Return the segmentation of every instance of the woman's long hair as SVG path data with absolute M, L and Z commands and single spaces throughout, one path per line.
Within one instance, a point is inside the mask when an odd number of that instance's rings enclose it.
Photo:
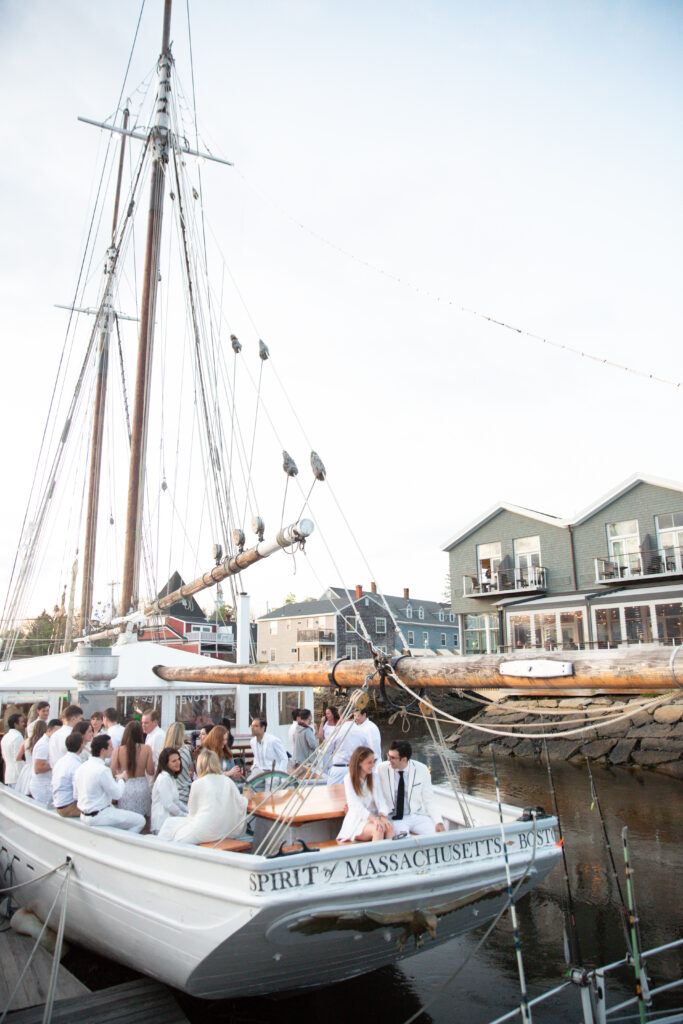
M 334 720 L 335 726 L 339 723 L 340 717 L 340 713 L 337 707 L 330 705 L 325 710 L 330 712 Z
M 205 747 L 200 752 L 197 759 L 197 777 L 198 779 L 206 775 L 212 774 L 221 775 L 222 771 L 220 757 L 216 752 Z
M 176 748 L 177 753 L 185 745 L 185 725 L 181 722 L 173 722 L 168 728 L 165 735 L 164 746 Z
M 130 775 L 136 771 L 137 751 L 137 746 L 145 742 L 142 726 L 139 720 L 135 719 L 128 723 L 125 727 L 121 742 L 121 746 L 126 750 L 127 757 L 125 769 Z
M 219 758 L 223 758 L 232 759 L 232 753 L 228 745 L 228 731 L 224 726 L 216 725 L 211 729 L 206 738 L 203 745 L 203 749 L 215 752 Z
M 362 793 L 362 780 L 360 765 L 368 756 L 374 756 L 374 751 L 368 747 L 362 746 L 355 749 L 350 759 L 349 766 L 349 773 L 354 791 L 360 796 Z M 373 788 L 373 781 L 372 772 L 365 777 L 368 789 L 372 794 Z
M 27 743 L 26 749 L 32 752 L 38 740 L 47 732 L 48 723 L 43 720 L 37 720 L 30 738 Z
M 172 755 L 180 753 L 176 748 L 169 746 L 165 746 L 159 754 L 158 765 L 154 778 L 154 782 L 165 770 L 174 780 L 179 775 L 182 768 L 177 772 L 174 773 L 169 767 L 169 760 Z

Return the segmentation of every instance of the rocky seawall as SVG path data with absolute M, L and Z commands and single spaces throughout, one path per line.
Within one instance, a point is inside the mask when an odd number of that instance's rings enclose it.
M 683 694 L 680 699 L 646 711 L 637 710 L 643 698 L 620 699 L 603 696 L 548 699 L 512 698 L 487 706 L 470 719 L 471 724 L 498 727 L 516 735 L 495 737 L 465 726 L 450 734 L 447 743 L 462 753 L 475 752 L 495 741 L 497 751 L 512 757 L 540 759 L 543 749 L 543 739 L 526 738 L 525 733 L 546 733 L 550 760 L 583 760 L 585 755 L 592 761 L 633 769 L 648 769 L 683 780 Z M 609 708 L 609 716 L 626 715 L 618 721 L 607 723 L 596 729 L 596 713 Z M 583 729 L 580 734 L 563 737 L 556 734 Z

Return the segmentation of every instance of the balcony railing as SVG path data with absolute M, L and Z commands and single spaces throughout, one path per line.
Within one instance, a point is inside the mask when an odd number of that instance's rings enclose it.
M 602 583 L 611 583 L 643 580 L 644 577 L 662 577 L 683 575 L 683 548 L 673 547 L 645 550 L 633 553 L 614 555 L 608 557 L 600 556 L 595 558 L 596 581 Z
M 297 631 L 297 643 L 335 644 L 335 636 L 334 631 L 311 629 Z
M 547 589 L 547 569 L 538 565 L 531 567 L 519 567 L 508 569 L 499 569 L 490 574 L 486 573 L 472 574 L 463 576 L 463 593 L 465 597 L 478 597 L 519 592 L 542 591 Z

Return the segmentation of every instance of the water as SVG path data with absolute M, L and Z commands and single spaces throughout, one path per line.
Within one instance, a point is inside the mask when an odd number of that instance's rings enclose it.
M 419 1024 L 484 1024 L 519 1004 L 519 986 L 510 919 L 506 915 L 481 949 L 475 951 L 485 928 L 371 974 L 318 991 L 279 999 L 226 1000 L 212 1003 L 178 996 L 189 1020 L 217 1024 L 300 1024 L 302 1018 L 311 1024 L 339 1024 L 370 1019 L 401 1024 L 431 998 L 469 956 L 466 965 L 418 1018 Z M 681 783 L 647 772 L 633 773 L 593 767 L 595 782 L 624 891 L 621 828 L 628 825 L 630 854 L 644 946 L 653 947 L 681 937 L 681 903 L 679 887 L 683 872 Z M 621 959 L 625 951 L 617 888 L 608 866 L 597 808 L 593 810 L 586 767 L 562 764 L 553 767 L 583 961 L 588 967 Z M 562 982 L 566 970 L 563 939 L 564 880 L 561 864 L 547 879 L 517 904 L 523 956 L 529 994 L 532 998 Z M 540 805 L 553 810 L 546 768 L 500 755 L 497 759 L 502 801 L 520 805 Z M 490 755 L 471 759 L 448 753 L 460 768 L 463 787 L 472 794 L 496 799 Z M 579 1019 L 577 992 L 571 989 L 533 1011 L 534 1024 L 552 1024 Z M 683 955 L 679 950 L 654 960 L 651 969 L 656 985 L 683 975 Z M 434 782 L 443 777 L 439 756 L 428 741 L 414 741 L 415 757 L 431 764 Z M 610 1005 L 633 994 L 632 973 L 624 969 L 610 986 Z M 656 1006 L 672 1008 L 683 1002 L 683 988 L 661 997 Z

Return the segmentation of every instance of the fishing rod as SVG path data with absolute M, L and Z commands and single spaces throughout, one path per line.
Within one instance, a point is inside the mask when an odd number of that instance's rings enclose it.
M 591 769 L 590 760 L 583 749 L 590 783 L 592 804 L 597 808 L 604 841 L 618 893 L 620 902 L 621 920 L 626 947 L 629 953 L 633 956 L 633 952 L 628 929 L 629 916 L 611 844 L 609 838 L 604 818 Z
M 564 877 L 567 899 L 567 911 L 570 927 L 570 932 L 575 960 L 579 967 L 583 968 L 583 961 L 575 912 L 566 853 L 556 790 L 548 750 L 547 742 L 544 736 L 543 743 L 550 789 L 553 802 L 555 817 L 557 818 L 560 840 L 559 844 L 561 848 L 564 871 Z
M 494 745 L 491 743 L 491 751 L 495 786 L 499 815 L 507 884 L 507 893 L 513 927 L 514 941 L 520 984 L 520 994 L 521 998 L 520 1013 L 523 1024 L 531 1024 L 531 1016 L 525 978 L 516 908 L 513 897 L 508 851 L 505 837 L 503 811 L 495 756 Z
M 624 826 L 622 833 L 624 860 L 629 911 L 629 923 L 631 932 L 632 950 L 632 959 L 634 971 L 639 1014 L 640 1024 L 646 1024 L 646 1010 L 643 990 L 637 933 L 637 917 L 635 909 L 635 896 L 631 880 L 632 872 L 630 866 L 628 843 L 628 827 Z

